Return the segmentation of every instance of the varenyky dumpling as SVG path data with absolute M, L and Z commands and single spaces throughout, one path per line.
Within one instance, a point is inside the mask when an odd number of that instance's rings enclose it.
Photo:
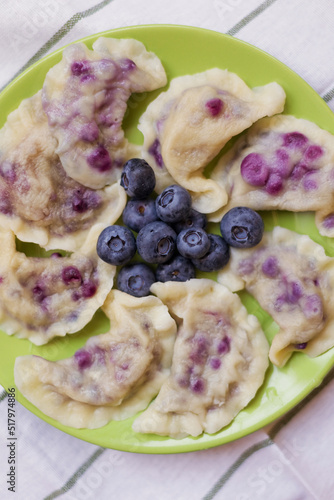
M 93 225 L 99 223 L 112 224 L 119 218 L 126 203 L 126 193 L 118 183 L 99 190 L 92 190 L 73 180 L 65 172 L 55 151 L 57 143 L 50 133 L 47 118 L 42 108 L 41 91 L 34 96 L 25 100 L 9 115 L 6 123 L 0 132 L 0 226 L 12 230 L 21 241 L 33 242 L 47 249 L 61 249 L 71 251 L 79 250 Z
M 211 280 L 205 279 L 195 279 L 185 282 L 154 283 L 151 289 L 167 306 L 179 325 L 174 350 L 171 373 L 162 386 L 157 397 L 148 408 L 134 421 L 133 428 L 136 432 L 166 435 L 175 438 L 181 438 L 187 435 L 197 436 L 204 432 L 215 433 L 231 422 L 238 412 L 247 405 L 263 382 L 268 363 L 268 343 L 256 317 L 249 315 L 237 295 L 232 293 L 225 287 Z
M 152 102 L 142 116 L 138 127 L 144 135 L 143 156 L 155 170 L 157 179 L 157 192 L 161 191 L 167 186 L 176 182 L 190 191 L 192 195 L 194 208 L 203 213 L 210 213 L 217 210 L 227 202 L 227 195 L 224 187 L 219 186 L 215 180 L 205 178 L 202 171 L 231 138 L 244 130 L 260 118 L 282 112 L 285 101 L 285 94 L 281 86 L 274 82 L 251 90 L 240 77 L 226 70 L 215 68 L 201 73 L 174 78 L 171 82 L 169 89 Z
M 240 138 L 227 154 L 222 157 L 212 174 L 212 179 L 228 191 L 228 204 L 210 219 L 215 221 L 220 220 L 223 213 L 235 206 L 246 206 L 256 210 L 264 210 L 279 209 L 293 211 L 315 211 L 317 227 L 322 235 L 334 237 L 334 136 L 311 122 L 288 115 L 281 115 L 270 118 L 265 118 L 252 126 L 248 132 Z
M 59 156 L 65 171 L 68 175 L 85 186 L 96 189 L 115 182 L 121 176 L 121 168 L 126 160 L 139 155 L 139 148 L 129 143 L 122 128 L 122 121 L 127 108 L 127 102 L 132 92 L 147 92 L 164 86 L 167 80 L 164 68 L 156 55 L 147 51 L 140 41 L 129 39 L 115 39 L 101 37 L 93 45 L 93 50 L 89 50 L 84 43 L 72 44 L 64 50 L 62 61 L 50 69 L 46 76 L 43 88 L 43 107 L 48 117 L 51 132 L 58 142 L 56 152 Z
M 49 257 L 28 257 L 23 253 L 16 251 L 15 236 L 11 231 L 0 229 L 1 254 L 0 265 L 0 328 L 10 335 L 14 334 L 20 338 L 27 338 L 36 345 L 41 345 L 46 343 L 55 336 L 61 336 L 79 331 L 90 321 L 97 310 L 104 302 L 113 285 L 113 280 L 117 267 L 107 264 L 97 257 L 96 244 L 101 228 L 97 225 L 92 229 L 86 242 L 80 251 L 74 253 L 68 257 L 56 252 Z
M 334 259 L 326 256 L 324 249 L 308 237 L 280 227 L 275 227 L 272 232 L 266 232 L 260 244 L 251 249 L 231 249 L 231 259 L 226 268 L 218 273 L 218 281 L 234 291 L 245 289 L 256 298 L 262 308 L 269 313 L 280 328 L 272 342 L 269 354 L 271 361 L 278 366 L 283 366 L 295 351 L 301 351 L 312 357 L 318 356 L 334 346 Z
M 95 428 L 103 426 L 111 420 L 121 420 L 129 417 L 144 409 L 157 393 L 169 373 L 176 330 L 176 324 L 169 314 L 166 306 L 156 297 L 151 296 L 140 298 L 133 297 L 117 290 L 112 290 L 102 308 L 110 320 L 110 329 L 108 333 L 91 337 L 83 348 L 79 349 L 71 358 L 53 362 L 37 356 L 25 356 L 17 358 L 15 364 L 15 383 L 24 396 L 44 413 L 65 425 L 77 428 Z

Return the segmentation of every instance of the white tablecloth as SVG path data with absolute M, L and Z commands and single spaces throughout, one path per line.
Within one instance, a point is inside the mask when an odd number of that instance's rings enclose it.
M 145 455 L 105 449 L 77 439 L 60 431 L 41 420 L 17 403 L 16 408 L 17 434 L 17 460 L 16 493 L 9 491 L 6 475 L 8 471 L 7 424 L 7 399 L 5 391 L 0 392 L 0 499 L 32 500 L 62 498 L 69 500 L 99 499 L 180 500 L 258 500 L 329 500 L 334 498 L 334 477 L 333 470 L 334 448 L 334 371 L 331 371 L 320 386 L 295 408 L 277 422 L 235 442 L 204 451 L 167 455 Z M 168 0 L 71 0 L 33 0 L 5 2 L 1 0 L 0 35 L 0 88 L 4 87 L 18 74 L 38 59 L 64 45 L 88 35 L 113 28 L 145 24 L 171 24 L 195 26 L 226 33 L 255 45 L 281 60 L 304 78 L 334 111 L 334 5 L 328 0 Z

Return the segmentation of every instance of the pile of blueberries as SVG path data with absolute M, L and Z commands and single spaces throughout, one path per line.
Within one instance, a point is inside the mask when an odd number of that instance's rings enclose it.
M 122 266 L 117 277 L 117 288 L 134 296 L 141 297 L 149 294 L 151 285 L 157 281 L 186 281 L 196 277 L 196 270 L 207 272 L 217 271 L 227 264 L 230 257 L 230 246 L 240 248 L 249 248 L 259 243 L 263 237 L 264 225 L 261 217 L 257 212 L 245 207 L 235 207 L 225 214 L 220 223 L 221 236 L 206 232 L 207 220 L 205 215 L 193 209 L 191 205 L 191 196 L 187 190 L 176 184 L 170 186 L 154 199 L 153 192 L 156 182 L 154 171 L 144 159 L 134 158 L 125 163 L 121 177 L 121 183 L 130 198 L 122 214 L 124 225 L 113 225 L 105 228 L 98 237 L 97 248 L 98 255 L 103 261 L 116 266 Z M 137 252 L 144 262 L 131 262 Z M 155 271 L 151 265 L 156 265 Z

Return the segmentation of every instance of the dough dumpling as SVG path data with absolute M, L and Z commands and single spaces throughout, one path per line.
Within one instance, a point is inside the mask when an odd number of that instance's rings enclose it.
M 64 336 L 68 333 L 74 333 L 80 330 L 90 321 L 97 310 L 104 302 L 113 285 L 113 279 L 117 268 L 108 264 L 99 259 L 96 252 L 96 244 L 101 228 L 95 226 L 89 234 L 88 238 L 81 250 L 72 254 L 68 257 L 56 252 L 49 257 L 28 257 L 23 253 L 16 251 L 15 236 L 11 231 L 0 229 L 1 252 L 0 267 L 0 328 L 10 335 L 14 334 L 20 338 L 27 338 L 36 345 L 41 345 L 46 343 L 55 336 Z
M 93 45 L 93 50 L 89 50 L 84 43 L 73 44 L 64 49 L 62 61 L 48 71 L 43 88 L 43 107 L 48 117 L 51 132 L 57 140 L 57 152 L 65 171 L 68 175 L 85 186 L 96 189 L 115 182 L 120 178 L 122 166 L 126 160 L 139 155 L 139 148 L 129 143 L 122 128 L 122 121 L 127 108 L 127 102 L 132 92 L 147 92 L 166 85 L 166 74 L 157 55 L 147 51 L 141 42 L 130 39 L 114 39 L 101 37 Z
M 231 258 L 226 268 L 218 273 L 218 281 L 234 291 L 245 289 L 256 298 L 262 308 L 270 314 L 280 328 L 272 342 L 269 354 L 270 359 L 276 366 L 284 366 L 294 351 L 304 352 L 312 357 L 318 356 L 334 346 L 334 259 L 326 256 L 323 248 L 308 237 L 280 227 L 275 227 L 273 231 L 265 234 L 260 244 L 251 249 L 231 249 Z
M 334 237 L 334 136 L 310 121 L 287 115 L 281 115 L 270 118 L 266 118 L 253 125 L 247 133 L 239 139 L 227 154 L 222 157 L 212 174 L 212 178 L 228 191 L 228 204 L 210 219 L 216 221 L 220 220 L 224 212 L 235 206 L 246 206 L 256 210 L 264 210 L 279 209 L 299 212 L 304 211 L 315 211 L 317 227 L 322 235 Z
M 16 358 L 15 369 L 15 383 L 24 396 L 44 413 L 65 425 L 77 428 L 100 428 L 111 420 L 121 420 L 129 417 L 144 409 L 158 392 L 170 369 L 176 326 L 167 309 L 158 298 L 152 296 L 140 298 L 133 297 L 117 290 L 111 290 L 102 309 L 110 320 L 110 329 L 107 333 L 91 337 L 84 346 L 70 358 L 53 362 L 37 356 L 24 356 Z
M 232 421 L 239 411 L 247 405 L 263 382 L 268 363 L 268 343 L 256 317 L 248 314 L 239 297 L 220 284 L 208 279 L 195 279 L 185 282 L 154 283 L 151 289 L 168 307 L 178 324 L 178 330 L 174 350 L 171 373 L 163 385 L 157 397 L 143 414 L 136 419 L 132 428 L 137 432 L 165 435 L 175 438 L 181 438 L 188 435 L 197 436 L 204 432 L 215 433 Z
M 178 77 L 172 80 L 169 89 L 150 104 L 140 120 L 139 128 L 144 136 L 143 155 L 156 171 L 158 192 L 176 182 L 190 191 L 192 195 L 194 208 L 203 213 L 211 213 L 227 203 L 226 190 L 214 181 L 204 177 L 203 170 L 231 138 L 246 129 L 259 118 L 281 112 L 284 106 L 285 94 L 282 88 L 275 82 L 264 86 L 251 89 L 237 75 L 226 70 L 215 68 L 197 74 Z
M 103 223 L 107 226 L 117 221 L 126 203 L 126 193 L 118 183 L 99 190 L 92 190 L 75 181 L 66 174 L 55 151 L 57 144 L 55 139 L 50 134 L 47 118 L 42 108 L 41 91 L 35 95 L 23 101 L 16 110 L 9 115 L 6 123 L 0 132 L 0 226 L 12 230 L 21 241 L 33 242 L 47 249 L 56 248 L 71 251 L 79 250 L 87 237 L 89 231 L 94 224 Z

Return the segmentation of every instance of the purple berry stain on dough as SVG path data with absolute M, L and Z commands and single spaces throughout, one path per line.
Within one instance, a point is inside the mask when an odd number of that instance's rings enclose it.
M 74 358 L 80 370 L 81 369 L 85 369 L 89 368 L 92 364 L 93 362 L 93 358 L 90 352 L 84 349 L 80 349 L 74 354 Z
M 210 363 L 211 368 L 215 370 L 218 370 L 221 366 L 221 360 L 218 358 L 211 358 Z
M 91 67 L 89 61 L 85 60 L 80 60 L 82 61 L 74 61 L 71 65 L 71 73 L 75 76 L 81 76 L 88 73 L 91 69 Z
M 112 162 L 109 154 L 107 150 L 104 146 L 100 145 L 88 156 L 87 161 L 90 166 L 94 169 L 99 171 L 100 172 L 105 172 L 112 169 Z
M 306 159 L 311 161 L 320 158 L 323 154 L 324 152 L 321 146 L 317 145 L 311 145 L 309 146 L 308 146 L 304 154 L 304 156 Z
M 82 286 L 82 296 L 85 298 L 90 298 L 94 296 L 97 290 L 97 286 L 94 282 L 90 281 L 86 281 L 88 282 L 84 282 Z
M 268 181 L 266 185 L 266 190 L 268 194 L 272 195 L 276 195 L 280 193 L 282 191 L 283 187 L 283 180 L 280 174 L 276 173 L 277 172 L 272 172 L 269 177 Z
M 203 393 L 205 388 L 205 384 L 203 379 L 199 378 L 195 379 L 196 380 L 191 381 L 190 387 L 192 391 L 198 394 Z
M 161 145 L 159 139 L 155 139 L 151 146 L 149 147 L 148 151 L 154 158 L 157 165 L 161 168 L 163 167 L 163 161 L 161 153 Z
M 74 266 L 66 266 L 62 271 L 62 279 L 66 285 L 73 285 L 81 284 L 82 282 L 82 277 L 80 272 L 79 269 Z
M 225 336 L 219 343 L 217 349 L 218 354 L 220 354 L 220 355 L 228 353 L 230 351 L 231 339 L 227 336 Z
M 262 267 L 262 272 L 267 276 L 271 278 L 274 278 L 278 276 L 279 270 L 278 261 L 276 257 L 274 256 L 270 256 L 263 262 Z
M 293 149 L 303 149 L 306 145 L 308 142 L 308 138 L 303 134 L 299 132 L 292 132 L 284 134 L 283 139 L 283 145 L 286 147 Z
M 244 181 L 253 186 L 261 187 L 265 185 L 268 179 L 270 173 L 269 168 L 264 159 L 263 156 L 257 153 L 249 153 L 243 160 L 240 167 L 241 171 L 241 175 Z
M 222 100 L 218 98 L 212 98 L 205 103 L 205 107 L 208 111 L 212 117 L 219 115 L 222 111 L 224 106 L 224 104 Z
M 301 350 L 305 349 L 307 346 L 307 342 L 305 342 L 303 343 L 295 344 L 295 348 Z

